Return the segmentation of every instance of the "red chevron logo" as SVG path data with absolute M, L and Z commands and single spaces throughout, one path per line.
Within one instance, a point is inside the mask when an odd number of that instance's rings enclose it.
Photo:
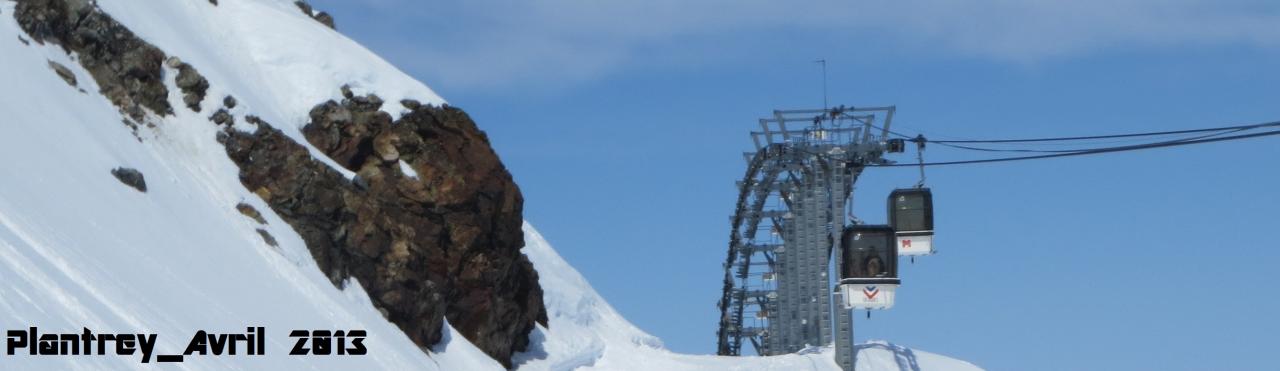
M 865 297 L 869 300 L 874 300 L 879 292 L 877 287 L 873 286 L 865 286 L 863 292 Z

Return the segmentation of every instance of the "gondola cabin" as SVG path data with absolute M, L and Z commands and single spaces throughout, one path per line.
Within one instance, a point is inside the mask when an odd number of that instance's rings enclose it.
M 853 225 L 843 231 L 840 245 L 842 257 L 840 269 L 841 277 L 839 288 L 845 301 L 844 306 L 849 309 L 888 309 L 893 306 L 896 289 L 900 283 L 897 270 L 898 255 L 895 251 L 896 234 L 892 228 L 886 225 Z
M 930 255 L 935 252 L 933 245 L 933 206 L 930 188 L 906 188 L 894 190 L 890 195 L 888 201 L 888 211 L 889 225 L 896 230 L 896 242 L 898 255 L 907 256 Z

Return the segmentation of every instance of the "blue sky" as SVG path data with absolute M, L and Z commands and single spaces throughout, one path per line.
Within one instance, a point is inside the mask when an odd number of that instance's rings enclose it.
M 1280 6 L 1274 2 L 1173 0 L 982 1 L 678 1 L 614 2 L 557 0 L 448 2 L 315 0 L 312 4 L 335 15 L 339 31 L 365 44 L 467 111 L 488 134 L 526 196 L 526 216 L 624 316 L 680 353 L 712 353 L 728 216 L 755 120 L 777 108 L 810 108 L 822 105 L 820 71 L 812 60 L 826 58 L 832 104 L 898 106 L 895 130 L 939 138 L 1027 137 L 1119 133 L 1280 121 Z M 1279 138 L 1270 138 L 1100 156 L 930 169 L 928 175 L 935 194 L 938 254 L 904 266 L 897 308 L 855 320 L 857 340 L 882 339 L 967 360 L 994 370 L 1162 369 L 1166 370 L 1275 368 L 1271 353 L 1280 329 L 1279 250 Z M 892 188 L 914 184 L 915 169 L 872 169 L 863 175 L 854 196 L 860 218 L 883 222 L 883 200 Z M 935 147 L 925 153 L 930 161 L 983 156 Z

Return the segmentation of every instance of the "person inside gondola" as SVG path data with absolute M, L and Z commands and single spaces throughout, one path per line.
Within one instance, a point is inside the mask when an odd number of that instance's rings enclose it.
M 865 272 L 868 277 L 880 277 L 883 273 L 883 263 L 878 255 L 872 255 L 866 259 L 865 268 Z

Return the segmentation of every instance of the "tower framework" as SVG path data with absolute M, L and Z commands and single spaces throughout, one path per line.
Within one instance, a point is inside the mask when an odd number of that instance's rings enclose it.
M 797 352 L 809 346 L 824 346 L 836 342 L 837 358 L 845 369 L 852 369 L 852 318 L 843 307 L 833 291 L 833 272 L 830 261 L 839 261 L 838 245 L 842 228 L 848 222 L 846 205 L 864 165 L 884 163 L 883 154 L 888 150 L 887 137 L 895 106 L 806 110 L 775 110 L 772 117 L 759 119 L 760 131 L 750 132 L 756 151 L 744 153 L 748 170 L 737 184 L 739 192 L 734 213 L 730 218 L 731 226 L 722 297 L 718 304 L 721 314 L 718 333 L 718 355 L 742 355 L 743 345 L 749 343 L 757 355 L 775 355 Z

